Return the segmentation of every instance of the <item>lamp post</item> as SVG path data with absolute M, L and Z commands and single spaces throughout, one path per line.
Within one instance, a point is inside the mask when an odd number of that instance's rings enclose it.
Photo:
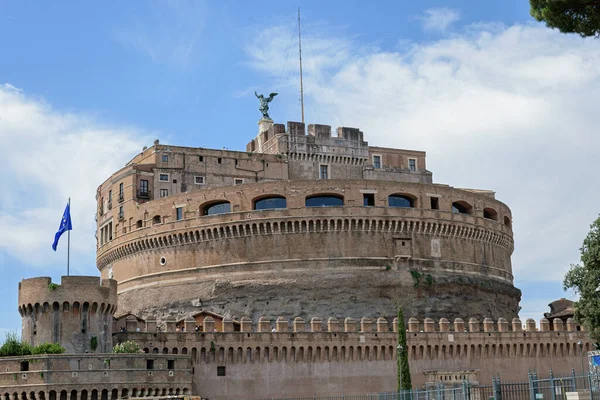
M 403 349 L 404 350 L 402 345 L 399 344 L 397 347 L 397 356 L 398 364 L 399 384 L 399 393 L 403 393 L 400 391 L 404 390 L 402 388 L 402 362 L 401 357 Z
M 583 351 L 583 343 L 580 339 L 577 343 L 579 345 L 581 357 L 581 361 L 582 375 L 585 374 L 584 368 Z

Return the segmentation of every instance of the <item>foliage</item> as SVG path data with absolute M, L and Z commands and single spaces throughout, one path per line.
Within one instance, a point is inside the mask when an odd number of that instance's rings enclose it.
M 572 289 L 579 294 L 579 299 L 575 304 L 575 317 L 585 328 L 596 342 L 600 342 L 600 230 L 600 217 L 593 222 L 580 250 L 581 256 L 581 264 L 572 266 L 565 276 L 563 284 L 565 290 Z
M 536 20 L 545 22 L 548 27 L 558 29 L 564 33 L 576 33 L 583 37 L 595 36 L 596 38 L 600 37 L 600 3 L 596 0 L 530 0 L 530 13 Z
M 414 286 L 415 288 L 419 286 L 422 275 L 422 274 L 415 270 L 410 270 L 411 275 L 415 283 L 414 282 Z
M 56 290 L 59 286 L 60 288 L 60 285 L 55 283 L 51 283 L 48 285 L 48 289 L 51 291 L 52 291 Z
M 426 276 L 426 283 L 428 286 L 432 286 L 435 282 L 435 281 L 432 275 L 428 274 Z
M 140 352 L 140 348 L 138 344 L 132 341 L 127 341 L 122 343 L 115 345 L 113 349 L 113 353 L 136 353 Z
M 90 340 L 90 346 L 91 350 L 95 352 L 98 346 L 98 338 L 96 336 L 92 336 Z
M 387 271 L 391 270 L 391 266 L 389 264 L 385 266 L 385 270 Z
M 27 343 L 25 343 L 18 339 L 16 332 L 6 332 L 6 338 L 3 344 L 0 348 L 0 357 L 21 356 L 28 355 L 32 355 L 32 347 Z
M 31 355 L 52 354 L 62 354 L 66 351 L 63 347 L 56 343 L 43 343 L 31 349 Z
M 406 334 L 406 330 L 404 322 L 404 316 L 402 308 L 399 308 L 398 313 L 398 346 L 401 346 L 400 357 L 397 358 L 398 384 L 398 392 L 403 389 L 406 390 L 412 390 L 412 386 L 408 358 L 408 350 Z

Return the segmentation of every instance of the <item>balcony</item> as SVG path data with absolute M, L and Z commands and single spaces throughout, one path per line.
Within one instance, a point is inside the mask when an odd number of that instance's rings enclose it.
M 144 199 L 150 199 L 151 197 L 151 192 L 148 190 L 138 190 L 137 193 L 137 198 Z

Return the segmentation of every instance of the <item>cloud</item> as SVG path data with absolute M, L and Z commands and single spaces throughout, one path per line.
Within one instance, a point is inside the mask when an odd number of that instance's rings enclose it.
M 95 226 L 94 217 L 96 188 L 113 172 L 123 166 L 120 160 L 127 159 L 142 149 L 144 139 L 141 133 L 131 128 L 118 128 L 105 126 L 86 116 L 56 111 L 47 103 L 26 93 L 13 90 L 11 84 L 0 85 L 0 146 L 3 150 L 3 184 L 5 189 L 0 192 L 0 252 L 28 265 L 41 267 L 61 263 L 66 257 L 66 242 L 64 236 L 59 244 L 59 251 L 55 254 L 50 247 L 68 198 L 72 199 L 71 213 L 73 222 L 73 230 L 71 236 L 71 258 L 76 260 L 84 258 L 93 262 L 95 253 Z
M 493 23 L 481 23 L 464 28 L 464 32 L 435 42 L 413 43 L 396 52 L 373 49 L 356 44 L 362 51 L 356 55 L 346 50 L 356 46 L 348 42 L 340 44 L 338 38 L 318 37 L 329 54 L 343 54 L 342 62 L 320 65 L 327 76 L 326 86 L 320 85 L 316 72 L 309 71 L 304 79 L 312 84 L 305 94 L 310 109 L 307 113 L 307 123 L 329 123 L 342 121 L 347 125 L 361 128 L 372 145 L 427 150 L 428 169 L 433 171 L 434 181 L 458 187 L 469 187 L 495 190 L 497 198 L 511 207 L 514 219 L 515 251 L 512 259 L 514 275 L 521 281 L 544 279 L 559 282 L 571 263 L 579 261 L 578 250 L 590 224 L 599 214 L 600 187 L 597 183 L 597 150 L 600 146 L 600 136 L 596 133 L 600 118 L 595 106 L 600 100 L 600 49 L 595 41 L 560 34 L 543 27 L 517 24 L 509 26 Z M 284 117 L 297 120 L 295 87 L 279 96 L 272 115 L 277 119 Z M 545 304 L 563 295 L 559 287 L 546 294 Z M 268 41 L 263 44 L 268 55 L 271 46 Z M 260 71 L 268 70 L 254 58 Z M 279 77 L 274 73 L 271 78 L 274 82 Z
M 126 26 L 116 28 L 113 32 L 114 39 L 126 47 L 131 48 L 156 62 L 176 65 L 182 68 L 187 67 L 191 60 L 204 24 L 205 7 L 203 2 L 175 1 L 171 2 L 158 2 L 152 3 L 149 9 L 150 15 L 146 15 L 144 19 L 135 16 Z
M 460 19 L 460 13 L 456 10 L 445 8 L 432 8 L 424 11 L 423 15 L 417 17 L 417 19 L 421 20 L 425 31 L 430 31 L 445 32 L 452 24 Z

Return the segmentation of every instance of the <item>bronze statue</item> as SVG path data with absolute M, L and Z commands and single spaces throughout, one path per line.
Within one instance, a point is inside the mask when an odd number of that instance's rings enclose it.
M 259 99 L 260 103 L 259 111 L 262 113 L 263 119 L 266 119 L 271 120 L 271 119 L 268 113 L 269 107 L 268 105 L 278 93 L 271 93 L 268 98 L 265 98 L 261 93 L 259 96 L 255 90 L 255 96 Z

